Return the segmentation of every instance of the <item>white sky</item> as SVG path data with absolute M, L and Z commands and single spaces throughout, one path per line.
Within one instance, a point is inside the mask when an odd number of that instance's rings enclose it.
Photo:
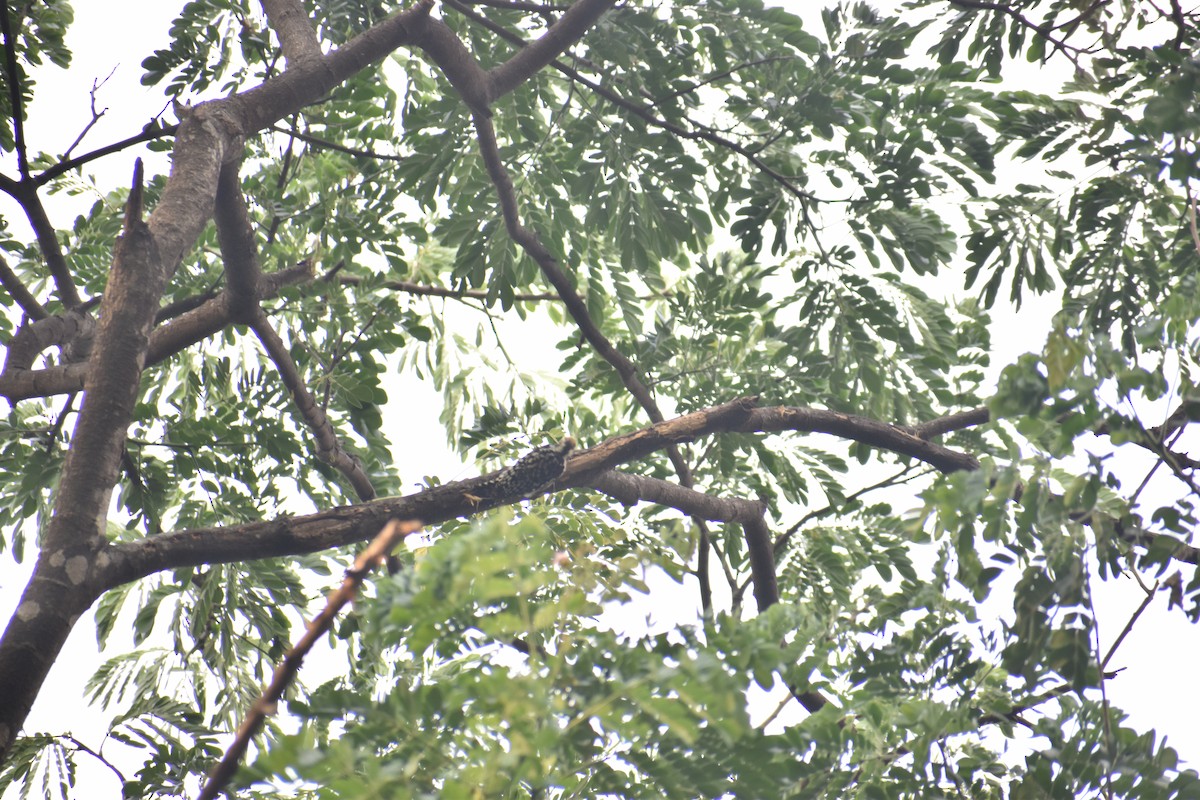
M 129 0 L 115 16 L 109 3 L 76 3 L 76 22 L 68 37 L 75 59 L 71 71 L 44 70 L 37 75 L 39 90 L 27 128 L 29 141 L 37 148 L 53 151 L 66 148 L 88 121 L 88 92 L 93 82 L 116 70 L 97 96 L 97 107 L 109 109 L 76 152 L 128 137 L 164 106 L 160 90 L 140 87 L 140 61 L 154 47 L 164 47 L 177 4 L 151 0 Z M 1108 687 L 1110 700 L 1130 714 L 1132 726 L 1140 730 L 1158 729 L 1191 765 L 1200 765 L 1200 732 L 1195 724 L 1197 702 L 1185 688 L 1194 682 L 1194 665 L 1200 662 L 1200 632 L 1178 612 L 1166 612 L 1166 595 L 1160 595 L 1129 636 L 1111 667 L 1125 669 Z M 78 623 L 49 677 L 26 726 L 26 731 L 70 732 L 90 747 L 100 747 L 109 716 L 82 705 L 83 685 L 99 662 L 91 619 Z M 391 395 L 402 399 L 403 407 L 394 402 L 385 415 L 398 460 L 414 467 L 403 473 L 407 486 L 429 473 L 451 479 L 464 476 L 464 466 L 446 446 L 437 420 L 441 399 L 429 386 L 409 383 Z M 1029 303 L 1018 317 L 1000 314 L 994 327 L 997 364 L 1008 363 L 1021 352 L 1041 350 L 1054 298 Z M 1097 618 L 1104 649 L 1117 636 L 1144 596 L 1133 581 L 1126 578 L 1108 583 L 1096 593 Z M 659 631 L 694 617 L 695 596 L 688 591 L 674 608 L 660 596 L 650 609 L 637 609 L 625 623 Z M 136 155 L 164 166 L 164 155 L 130 152 L 104 159 L 85 169 L 107 186 L 127 185 Z M 522 334 L 529 326 L 501 325 L 506 344 L 523 363 L 557 364 L 554 353 L 543 354 L 548 341 Z M 14 565 L 7 554 L 0 557 L 0 620 L 7 622 L 27 578 L 29 565 Z M 116 777 L 85 756 L 80 758 L 82 782 L 91 797 L 118 797 Z M 54 197 L 46 201 L 51 220 L 57 227 L 69 227 L 72 216 L 87 209 L 95 199 Z M 1150 456 L 1139 452 L 1122 453 L 1123 468 L 1135 482 L 1149 468 Z M 326 669 L 317 658 L 302 674 L 308 684 L 316 685 Z M 136 768 L 111 741 L 104 750 L 132 775 Z M 19 209 L 5 197 L 0 207 L 10 220 L 20 219 Z M 1044 78 L 1033 65 L 1020 79 L 1035 81 Z M 776 700 L 765 698 L 763 708 L 772 711 Z M 134 42 L 126 47 L 114 47 L 114 42 Z M 805 2 L 805 12 L 819 4 Z M 15 175 L 10 163 L 2 168 Z

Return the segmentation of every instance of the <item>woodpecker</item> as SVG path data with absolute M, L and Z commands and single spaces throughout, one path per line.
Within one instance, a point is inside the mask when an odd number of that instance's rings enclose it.
M 521 498 L 534 494 L 540 489 L 559 477 L 564 472 L 566 456 L 577 446 L 573 437 L 566 437 L 556 444 L 538 447 L 478 486 L 473 487 L 468 499 L 476 500 L 480 499 Z

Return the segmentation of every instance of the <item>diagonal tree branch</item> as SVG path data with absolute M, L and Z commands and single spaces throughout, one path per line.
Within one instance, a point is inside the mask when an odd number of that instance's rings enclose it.
M 39 196 L 36 184 L 30 180 L 14 181 L 6 176 L 0 176 L 0 190 L 10 195 L 20 204 L 33 231 L 48 269 L 58 291 L 60 300 L 66 308 L 72 309 L 81 305 L 82 301 L 59 243 L 55 229 L 51 223 Z
M 490 71 L 488 98 L 492 102 L 507 94 L 540 70 L 551 63 L 584 35 L 615 2 L 615 0 L 578 0 L 540 37 L 524 46 L 505 62 Z
M 375 489 L 358 458 L 344 450 L 329 419 L 308 389 L 287 347 L 268 321 L 265 315 L 260 311 L 249 324 L 263 345 L 292 396 L 298 410 L 313 433 L 316 440 L 318 457 L 335 468 L 346 477 L 362 500 L 372 500 L 376 495 Z
M 9 749 L 75 620 L 99 594 L 107 562 L 97 556 L 107 544 L 102 527 L 118 472 L 126 432 L 139 391 L 141 369 L 149 339 L 154 310 L 167 280 L 156 243 L 142 216 L 142 164 L 137 162 L 122 235 L 117 243 L 85 386 L 86 394 L 63 466 L 52 516 L 44 531 L 40 556 L 19 605 L 0 642 L 0 760 Z
M 271 681 L 251 708 L 224 756 L 213 768 L 197 800 L 212 800 L 232 778 L 255 733 L 261 728 L 267 716 L 274 713 L 284 693 L 294 680 L 304 659 L 319 639 L 330 631 L 338 613 L 356 597 L 363 581 L 372 569 L 379 565 L 404 538 L 420 529 L 420 523 L 393 521 L 386 524 L 370 545 L 359 554 L 352 568 L 348 570 L 341 586 L 329 595 L 325 607 L 308 625 L 305 632 L 276 668 Z
M 290 352 L 259 306 L 259 290 L 262 278 L 253 228 L 238 179 L 239 162 L 231 161 L 223 165 L 218 182 L 214 217 L 228 284 L 226 291 L 231 321 L 249 325 L 259 339 L 293 398 L 298 410 L 316 439 L 318 457 L 342 473 L 352 485 L 361 500 L 372 500 L 377 494 L 359 460 L 343 448 L 330 421 L 307 387 Z
M 25 315 L 36 322 L 49 316 L 46 311 L 12 269 L 4 258 L 0 256 L 0 284 L 20 307 Z

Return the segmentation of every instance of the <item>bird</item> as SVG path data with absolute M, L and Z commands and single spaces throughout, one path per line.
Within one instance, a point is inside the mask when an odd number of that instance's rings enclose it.
M 564 472 L 566 456 L 576 447 L 575 439 L 568 436 L 557 443 L 536 448 L 483 482 L 474 487 L 466 497 L 475 503 L 483 499 L 522 498 L 535 493 L 559 477 Z

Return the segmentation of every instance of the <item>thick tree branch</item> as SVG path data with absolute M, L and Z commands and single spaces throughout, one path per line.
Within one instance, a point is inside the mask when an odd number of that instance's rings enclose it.
M 36 183 L 29 180 L 16 181 L 0 175 L 0 189 L 11 196 L 20 204 L 33 231 L 62 303 L 68 309 L 78 308 L 82 302 L 57 238 L 56 230 L 50 221 L 41 200 Z
M 404 497 L 386 498 L 309 515 L 228 527 L 167 533 L 135 542 L 116 544 L 110 550 L 112 568 L 108 585 L 113 586 L 168 568 L 308 553 L 365 540 L 388 518 L 420 519 L 430 524 L 470 515 L 504 504 L 498 500 L 471 500 L 472 490 L 492 476 L 483 476 L 420 491 Z M 563 476 L 546 491 L 592 486 L 594 480 L 622 464 L 635 461 L 676 444 L 723 432 L 752 432 L 757 421 L 766 426 L 757 430 L 781 432 L 781 420 L 792 420 L 795 432 L 811 432 L 839 426 L 848 439 L 879 442 L 879 428 L 890 426 L 819 409 L 791 409 L 798 413 L 786 414 L 779 409 L 756 409 L 756 398 L 743 398 L 715 407 L 698 411 L 608 440 L 569 459 Z M 954 451 L 918 440 L 897 428 L 892 428 L 898 434 L 897 443 L 906 446 L 918 443 L 917 453 L 947 463 Z
M 107 545 L 104 529 L 105 515 L 117 476 L 127 427 L 139 392 L 141 372 L 155 308 L 167 280 L 158 249 L 148 226 L 142 219 L 142 166 L 140 160 L 135 167 L 133 188 L 127 204 L 124 228 L 115 250 L 85 386 L 86 394 L 62 469 L 53 514 L 43 534 L 41 552 L 30 581 L 0 643 L 0 761 L 8 751 L 42 683 L 77 618 L 99 594 L 108 563 L 101 554 Z
M 295 66 L 321 57 L 321 49 L 315 32 L 303 4 L 300 0 L 262 0 L 262 5 L 268 20 L 268 27 L 278 36 L 288 67 Z
M 154 365 L 199 342 L 221 331 L 233 321 L 229 294 L 222 292 L 155 329 L 151 337 L 145 366 Z M 76 363 L 36 370 L 9 369 L 7 362 L 4 372 L 0 373 L 0 395 L 14 403 L 24 399 L 49 396 L 83 390 L 88 367 L 87 363 Z M 312 279 L 311 265 L 306 262 L 294 267 L 264 275 L 258 296 L 265 298 L 273 297 L 285 286 Z
M 615 2 L 615 0 L 578 0 L 538 39 L 526 45 L 507 61 L 490 71 L 488 98 L 493 101 L 507 94 L 549 64 L 584 35 Z
M 342 46 L 317 59 L 298 64 L 257 87 L 218 103 L 230 103 L 234 114 L 243 124 L 243 136 L 268 127 L 289 114 L 319 99 L 348 78 L 385 57 L 401 46 L 421 44 L 435 21 L 428 17 L 435 0 L 420 0 L 413 6 L 364 31 Z
M 754 409 L 743 424 L 742 430 L 747 432 L 800 431 L 826 433 L 924 461 L 945 473 L 963 470 L 972 471 L 979 468 L 979 462 L 972 456 L 922 439 L 900 427 L 858 416 L 820 409 L 781 406 Z
M 981 407 L 974 409 L 950 414 L 913 426 L 909 431 L 916 437 L 922 439 L 932 439 L 948 433 L 988 423 L 990 419 L 990 410 L 986 407 Z
M 342 473 L 352 485 L 361 500 L 372 500 L 377 494 L 358 459 L 344 450 L 330 421 L 305 384 L 301 374 L 287 347 L 271 325 L 259 304 L 259 290 L 262 280 L 253 228 L 238 179 L 238 163 L 232 161 L 224 164 L 219 177 L 214 217 L 228 284 L 226 291 L 230 316 L 233 322 L 248 324 L 255 333 L 274 364 L 302 416 L 316 438 L 318 457 Z
M 96 325 L 95 319 L 86 312 L 74 310 L 60 315 L 45 318 L 21 326 L 9 342 L 2 374 L 28 371 L 41 353 L 52 346 L 60 346 L 67 350 L 72 350 L 86 356 Z
M 672 507 L 692 517 L 707 520 L 734 523 L 742 523 L 762 516 L 765 506 L 759 501 L 753 501 L 740 498 L 724 498 L 706 494 L 656 478 L 630 474 L 615 469 L 595 476 L 590 480 L 588 485 L 612 497 L 624 505 L 631 506 L 643 501 Z
M 239 182 L 239 160 L 223 164 L 218 181 L 214 218 L 227 284 L 231 320 L 236 323 L 253 324 L 260 314 L 258 293 L 262 275 L 253 228 Z

